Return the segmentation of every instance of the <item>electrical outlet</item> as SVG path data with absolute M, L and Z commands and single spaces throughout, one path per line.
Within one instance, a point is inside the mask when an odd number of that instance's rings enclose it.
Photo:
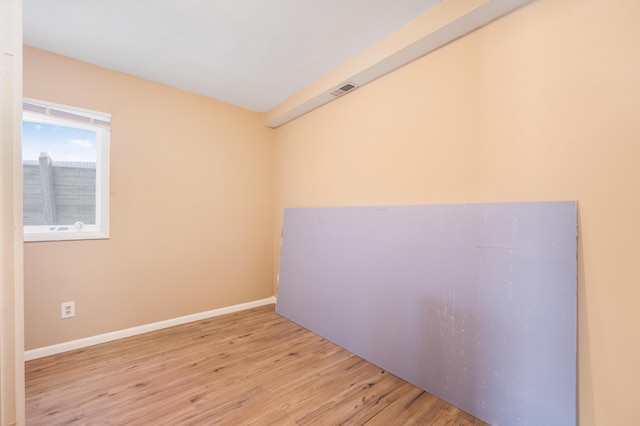
M 63 302 L 61 305 L 61 318 L 63 319 L 75 317 L 75 303 L 76 302 L 73 301 L 69 302 Z

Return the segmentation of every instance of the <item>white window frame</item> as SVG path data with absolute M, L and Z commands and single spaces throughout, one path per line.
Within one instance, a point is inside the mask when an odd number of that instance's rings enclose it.
M 80 128 L 96 131 L 96 224 L 65 224 L 37 226 L 23 226 L 24 242 L 106 239 L 109 238 L 110 191 L 109 187 L 110 153 L 110 126 L 111 118 L 110 114 L 61 105 L 32 99 L 24 98 L 23 113 L 23 121 L 36 122 Z

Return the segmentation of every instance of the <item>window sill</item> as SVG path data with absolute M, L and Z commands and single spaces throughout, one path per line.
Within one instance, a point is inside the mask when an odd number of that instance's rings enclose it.
M 89 240 L 109 239 L 109 235 L 102 232 L 84 231 L 80 232 L 76 231 L 57 231 L 53 232 L 46 232 L 42 233 L 36 232 L 24 232 L 24 242 L 36 242 L 59 241 Z

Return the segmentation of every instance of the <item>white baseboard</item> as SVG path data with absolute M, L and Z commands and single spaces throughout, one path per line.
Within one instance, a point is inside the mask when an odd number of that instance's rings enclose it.
M 144 325 L 98 335 L 31 350 L 25 351 L 24 358 L 27 361 L 48 356 L 112 341 L 145 333 L 201 320 L 270 304 L 276 304 L 276 296 L 264 299 L 198 313 Z

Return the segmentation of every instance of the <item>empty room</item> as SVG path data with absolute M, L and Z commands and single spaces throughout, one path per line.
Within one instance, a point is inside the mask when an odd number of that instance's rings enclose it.
M 139 425 L 280 424 L 632 425 L 638 423 L 633 403 L 640 371 L 638 242 L 640 238 L 640 119 L 640 3 L 629 0 L 497 0 L 307 1 L 87 1 L 1 0 L 0 17 L 2 56 L 0 115 L 2 290 L 0 425 L 125 424 Z

